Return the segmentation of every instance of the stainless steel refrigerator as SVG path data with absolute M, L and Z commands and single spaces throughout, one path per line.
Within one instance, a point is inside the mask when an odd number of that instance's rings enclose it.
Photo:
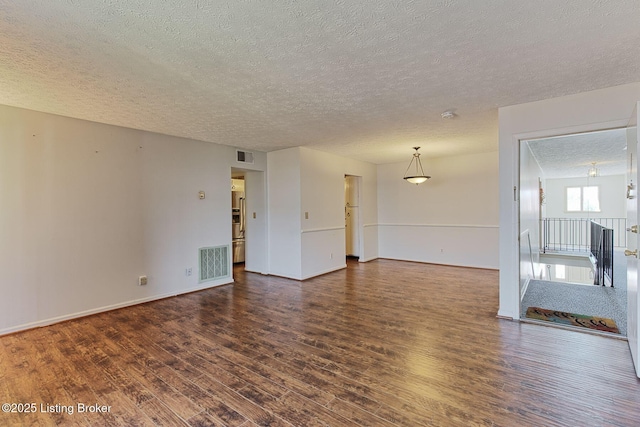
M 233 260 L 234 263 L 241 263 L 245 261 L 245 201 L 244 192 L 238 191 L 232 191 L 232 238 Z

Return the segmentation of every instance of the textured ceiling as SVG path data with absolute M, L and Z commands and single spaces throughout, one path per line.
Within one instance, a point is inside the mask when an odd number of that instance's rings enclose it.
M 497 150 L 497 107 L 505 106 L 638 81 L 640 77 L 640 0 L 542 0 L 534 1 L 288 0 L 278 1 L 238 0 L 0 0 L 0 103 L 94 121 L 264 151 L 302 145 L 376 163 L 410 160 L 413 145 L 420 145 L 425 157 Z M 458 117 L 445 121 L 439 114 L 453 108 Z
M 534 140 L 528 141 L 528 145 L 544 173 L 546 178 L 561 178 L 586 177 L 589 169 L 594 161 L 601 176 L 616 175 L 624 175 L 626 171 L 626 129 L 616 129 L 605 131 L 586 133 Z

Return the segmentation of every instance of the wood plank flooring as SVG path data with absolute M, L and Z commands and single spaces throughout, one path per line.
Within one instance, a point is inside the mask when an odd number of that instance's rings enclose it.
M 640 381 L 635 377 L 627 342 L 594 335 L 498 319 L 498 273 L 494 271 L 383 260 L 362 264 L 350 261 L 347 269 L 302 282 L 235 271 L 236 284 L 136 306 L 12 335 L 0 337 L 0 403 L 36 404 L 35 413 L 0 413 L 0 425 L 153 426 L 509 426 L 636 426 L 640 424 Z M 79 412 L 78 402 L 88 406 Z

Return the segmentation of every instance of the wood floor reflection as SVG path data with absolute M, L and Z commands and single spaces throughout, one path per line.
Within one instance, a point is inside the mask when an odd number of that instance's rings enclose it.
M 627 341 L 498 319 L 498 271 L 381 260 L 366 263 L 349 262 L 347 269 L 302 282 L 235 271 L 237 283 L 6 336 L 0 338 L 0 403 L 35 403 L 38 409 L 29 413 L 0 413 L 0 425 L 40 425 L 343 426 L 516 426 L 637 425 L 640 418 L 640 383 L 635 377 Z M 90 412 L 77 403 L 110 410 Z

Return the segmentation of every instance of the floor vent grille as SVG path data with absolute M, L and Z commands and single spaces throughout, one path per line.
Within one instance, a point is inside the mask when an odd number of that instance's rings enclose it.
M 229 246 L 220 246 L 216 247 L 210 247 L 200 248 L 199 253 L 200 263 L 200 282 L 208 281 L 222 278 L 229 277 Z

